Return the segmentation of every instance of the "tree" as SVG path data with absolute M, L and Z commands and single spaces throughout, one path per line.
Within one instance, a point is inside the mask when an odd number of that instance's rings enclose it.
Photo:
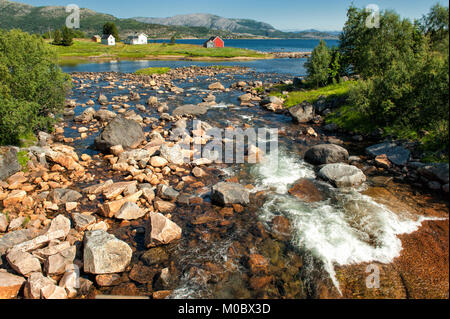
M 116 40 L 116 42 L 119 42 L 120 40 L 118 30 L 114 22 L 108 22 L 104 24 L 103 29 L 103 34 L 107 35 L 110 34 L 114 36 Z
M 429 14 L 425 15 L 417 22 L 419 26 L 422 31 L 430 40 L 432 45 L 435 50 L 443 52 L 448 51 L 449 47 L 449 8 L 444 6 L 437 4 L 431 8 Z
M 61 45 L 62 41 L 62 37 L 60 31 L 57 29 L 56 29 L 53 36 L 54 36 L 54 38 L 52 44 L 55 45 Z
M 176 39 L 175 36 L 172 36 L 170 40 L 170 44 L 173 45 L 176 43 Z
M 41 130 L 51 130 L 56 117 L 62 113 L 66 92 L 70 86 L 70 78 L 58 67 L 56 54 L 54 50 L 44 42 L 42 38 L 37 35 L 31 35 L 18 30 L 0 31 L 0 144 L 17 144 L 20 135 Z
M 322 85 L 327 85 L 329 78 L 329 68 L 331 61 L 331 57 L 330 50 L 326 45 L 325 41 L 321 40 L 318 46 L 316 46 L 312 52 L 311 56 L 305 64 L 307 71 L 307 81 L 318 87 Z
M 64 26 L 62 30 L 62 38 L 61 45 L 66 46 L 71 46 L 73 43 L 73 33 L 71 29 L 70 29 L 66 26 Z

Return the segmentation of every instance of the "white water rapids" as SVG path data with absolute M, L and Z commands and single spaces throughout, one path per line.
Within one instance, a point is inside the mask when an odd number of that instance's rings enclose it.
M 286 193 L 291 185 L 301 178 L 314 178 L 315 174 L 311 166 L 293 157 L 280 153 L 278 159 L 269 157 L 259 164 L 253 167 L 251 171 L 257 181 L 257 189 L 272 188 L 275 192 L 260 210 L 260 219 L 268 224 L 276 215 L 282 215 L 290 219 L 293 232 L 293 242 L 298 248 L 308 251 L 315 257 L 322 261 L 335 286 L 339 291 L 339 283 L 336 278 L 334 266 L 372 262 L 389 263 L 399 256 L 402 249 L 401 242 L 397 235 L 411 233 L 418 230 L 424 220 L 430 219 L 420 216 L 414 216 L 407 212 L 400 214 L 394 213 L 384 206 L 374 201 L 371 197 L 360 194 L 357 190 L 339 190 L 328 186 L 331 194 L 330 198 L 322 202 L 309 204 Z

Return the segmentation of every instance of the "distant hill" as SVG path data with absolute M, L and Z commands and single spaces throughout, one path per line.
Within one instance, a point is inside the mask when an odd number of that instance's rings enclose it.
M 212 36 L 219 36 L 230 39 L 235 38 L 262 37 L 299 38 L 306 36 L 302 33 L 286 33 L 275 29 L 268 24 L 252 20 L 238 19 L 228 19 L 210 15 L 192 15 L 173 17 L 171 21 L 157 20 L 147 20 L 154 18 L 120 19 L 108 14 L 101 13 L 81 7 L 80 14 L 80 30 L 85 32 L 89 35 L 100 34 L 105 22 L 113 22 L 117 25 L 121 38 L 125 37 L 136 32 L 144 32 L 151 38 L 167 39 L 173 36 L 177 38 L 208 38 Z M 0 0 L 0 28 L 9 30 L 14 28 L 18 28 L 31 33 L 42 33 L 61 28 L 65 23 L 67 15 L 63 6 L 47 6 L 39 7 L 6 0 Z M 329 37 L 330 35 L 317 33 L 309 34 L 305 37 Z M 183 20 L 189 25 L 183 25 Z
M 141 22 L 172 26 L 204 27 L 219 30 L 242 34 L 265 37 L 296 38 L 300 37 L 311 38 L 326 37 L 324 38 L 334 37 L 335 35 L 315 30 L 314 31 L 310 30 L 303 32 L 284 32 L 276 29 L 272 26 L 270 24 L 249 19 L 234 19 L 221 17 L 216 15 L 201 13 L 195 13 L 197 14 L 178 15 L 166 18 L 138 17 L 134 18 L 134 19 Z

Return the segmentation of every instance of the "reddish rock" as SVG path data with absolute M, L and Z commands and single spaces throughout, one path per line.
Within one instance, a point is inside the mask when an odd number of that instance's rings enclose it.
M 299 181 L 289 190 L 290 194 L 306 202 L 311 203 L 320 201 L 324 200 L 323 194 L 322 194 L 313 182 L 307 179 L 303 179 Z
M 378 167 L 389 169 L 392 165 L 388 158 L 389 157 L 385 154 L 380 155 L 375 157 L 375 162 Z
M 266 276 L 258 277 L 260 276 L 255 276 L 250 279 L 250 287 L 255 290 L 259 290 L 264 288 L 269 284 L 272 282 L 273 278 L 272 276 Z
M 289 220 L 286 217 L 282 216 L 275 216 L 272 221 L 272 226 L 273 236 L 277 239 L 282 241 L 286 241 L 290 239 L 291 237 L 291 229 Z
M 266 273 L 268 273 L 268 270 L 269 262 L 266 258 L 261 255 L 257 254 L 251 254 L 248 262 L 250 269 L 253 274 Z
M 150 284 L 152 283 L 154 278 L 158 272 L 159 271 L 155 269 L 150 267 L 144 266 L 140 264 L 135 264 L 129 274 L 129 278 L 141 284 Z
M 155 299 L 165 299 L 173 292 L 170 290 L 161 290 L 163 291 L 158 291 L 154 292 L 152 296 L 154 300 Z
M 173 241 L 181 239 L 182 232 L 181 228 L 175 223 L 163 215 L 159 213 L 150 213 L 150 218 L 146 227 L 145 242 L 147 247 L 153 247 L 158 245 L 171 243 Z

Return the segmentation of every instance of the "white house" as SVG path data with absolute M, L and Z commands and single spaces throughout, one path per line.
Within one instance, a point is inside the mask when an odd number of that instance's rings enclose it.
M 109 34 L 110 35 L 103 35 L 101 39 L 101 43 L 105 45 L 114 46 L 116 44 L 116 40 L 114 36 Z
M 127 40 L 127 44 L 133 45 L 146 44 L 148 43 L 148 38 L 145 34 L 141 33 L 140 34 L 136 34 L 128 37 Z

